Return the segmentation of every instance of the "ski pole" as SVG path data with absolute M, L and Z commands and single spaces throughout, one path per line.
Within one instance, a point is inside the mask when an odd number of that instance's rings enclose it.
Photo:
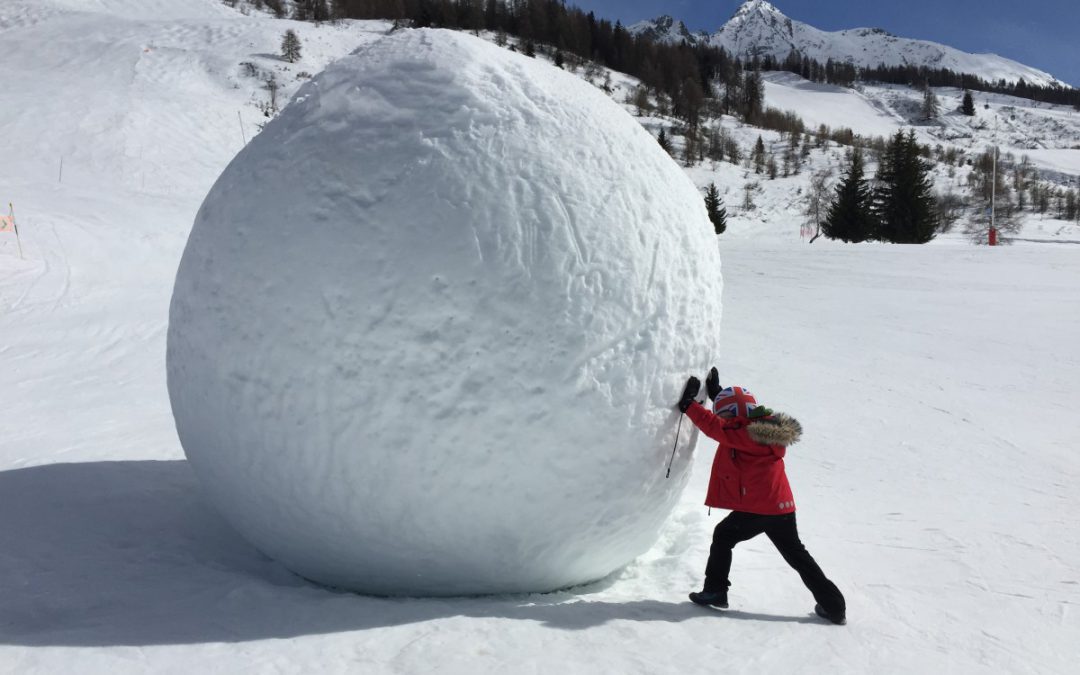
M 680 415 L 679 422 L 677 426 L 677 431 L 671 457 L 667 471 L 666 478 L 669 478 L 672 465 L 676 450 L 680 432 L 681 432 L 681 424 L 684 416 L 681 412 Z

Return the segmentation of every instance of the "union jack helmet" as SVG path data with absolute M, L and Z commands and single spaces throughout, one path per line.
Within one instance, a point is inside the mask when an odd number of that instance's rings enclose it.
M 747 417 L 758 405 L 755 398 L 750 391 L 742 387 L 733 386 L 722 389 L 715 399 L 713 406 L 713 413 L 722 416 Z

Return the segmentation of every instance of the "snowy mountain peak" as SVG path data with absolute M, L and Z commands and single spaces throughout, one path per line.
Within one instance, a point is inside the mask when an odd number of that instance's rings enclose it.
M 1013 83 L 1022 78 L 1029 83 L 1040 85 L 1060 85 L 1060 81 L 1045 72 L 994 54 L 971 54 L 935 42 L 897 37 L 881 28 L 857 28 L 834 32 L 827 32 L 790 18 L 766 0 L 746 0 L 726 24 L 704 41 L 714 46 L 722 47 L 737 56 L 747 58 L 771 56 L 779 60 L 784 58 L 794 50 L 820 62 L 833 61 L 850 63 L 860 67 L 895 66 L 923 66 L 976 75 L 989 81 L 1005 80 Z
M 750 57 L 760 57 L 780 50 L 785 55 L 795 47 L 794 38 L 796 23 L 771 4 L 765 0 L 747 0 L 711 40 L 714 44 L 719 38 L 721 44 L 738 55 L 744 55 Z M 806 27 L 803 23 L 798 27 Z
M 776 17 L 782 19 L 788 18 L 776 7 L 765 0 L 746 0 L 738 9 L 732 19 L 746 19 L 754 16 L 769 17 Z
M 663 15 L 653 20 L 653 22 L 658 29 L 667 30 L 671 30 L 674 24 L 674 18 L 670 15 Z
M 691 32 L 682 21 L 678 21 L 669 15 L 662 15 L 654 19 L 638 22 L 627 27 L 628 31 L 632 34 L 645 36 L 657 42 L 668 43 L 678 43 L 684 40 L 693 45 L 699 42 L 708 42 L 709 36 L 703 30 L 696 33 Z
M 922 66 L 975 75 L 991 82 L 1016 82 L 1022 78 L 1028 83 L 1043 86 L 1060 86 L 1061 82 L 1048 73 L 994 54 L 971 54 L 935 42 L 897 37 L 884 29 L 865 27 L 833 32 L 824 31 L 792 19 L 767 0 L 746 0 L 716 33 L 692 32 L 680 21 L 669 15 L 635 23 L 626 29 L 633 34 L 646 36 L 657 42 L 676 44 L 685 41 L 691 44 L 705 44 L 723 48 L 732 54 L 744 59 L 772 57 L 780 61 L 795 51 L 822 63 L 832 60 L 866 68 L 885 66 Z

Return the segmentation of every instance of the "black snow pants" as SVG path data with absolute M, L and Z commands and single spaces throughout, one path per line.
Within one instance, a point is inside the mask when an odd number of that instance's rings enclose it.
M 736 511 L 731 513 L 716 526 L 706 569 L 705 591 L 726 592 L 729 585 L 729 574 L 732 561 L 732 550 L 735 545 L 763 533 L 771 540 L 785 560 L 798 574 L 817 602 L 827 611 L 843 615 L 846 611 L 845 599 L 835 584 L 828 579 L 799 539 L 794 513 L 782 515 L 760 515 Z

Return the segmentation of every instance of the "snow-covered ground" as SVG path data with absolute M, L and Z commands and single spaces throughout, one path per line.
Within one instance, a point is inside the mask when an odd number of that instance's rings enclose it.
M 699 585 L 711 528 L 721 515 L 701 507 L 712 448 L 698 446 L 691 483 L 656 547 L 622 572 L 597 584 L 550 595 L 451 599 L 380 599 L 330 591 L 298 579 L 242 541 L 204 500 L 177 441 L 165 386 L 165 331 L 169 298 L 182 247 L 208 187 L 241 146 L 241 119 L 249 140 L 267 92 L 239 66 L 248 60 L 295 88 L 299 71 L 313 72 L 388 28 L 385 24 L 300 25 L 223 10 L 215 0 L 145 3 L 134 0 L 9 0 L 0 7 L 0 139 L 0 202 L 14 202 L 26 256 L 20 261 L 12 234 L 0 236 L 0 672 L 550 672 L 711 673 L 718 671 L 1071 673 L 1080 657 L 1080 533 L 1071 520 L 1077 504 L 1080 380 L 1080 247 L 1021 243 L 1000 249 L 970 247 L 957 237 L 928 247 L 799 243 L 793 195 L 803 177 L 765 181 L 760 208 L 720 242 L 725 272 L 723 350 L 714 357 L 726 384 L 745 384 L 769 405 L 799 417 L 807 432 L 788 460 L 805 544 L 848 597 L 849 625 L 838 629 L 809 616 L 813 600 L 764 538 L 736 549 L 731 610 L 722 617 L 687 603 L 685 593 Z M 746 169 L 723 164 L 690 171 L 699 185 L 713 180 L 738 195 Z M 275 58 L 285 27 L 300 29 L 305 58 L 292 66 Z M 1049 150 L 1064 171 L 1076 169 L 1072 155 L 1046 140 Z

